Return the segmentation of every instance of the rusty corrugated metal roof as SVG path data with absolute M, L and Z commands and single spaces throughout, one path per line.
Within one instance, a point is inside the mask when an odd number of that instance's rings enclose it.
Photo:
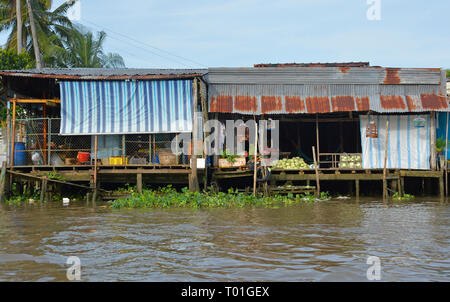
M 255 69 L 256 68 L 278 67 L 340 67 L 344 68 L 353 67 L 369 67 L 371 63 L 367 62 L 352 62 L 330 63 L 323 63 L 317 62 L 319 63 L 272 63 L 254 64 Z
M 343 71 L 340 67 L 326 68 L 269 68 L 210 68 L 206 76 L 209 86 L 209 108 L 211 112 L 251 114 L 273 114 L 322 113 L 360 111 L 373 111 L 382 113 L 438 111 L 449 111 L 449 106 L 446 96 L 442 92 L 445 85 L 442 81 L 442 74 L 440 69 L 415 69 L 364 67 L 350 67 Z
M 147 69 L 125 68 L 45 68 L 41 69 L 15 70 L 0 70 L 0 76 L 36 78 L 42 78 L 74 80 L 115 80 L 138 79 L 158 79 L 181 78 L 191 78 L 204 75 L 207 71 L 207 69 Z

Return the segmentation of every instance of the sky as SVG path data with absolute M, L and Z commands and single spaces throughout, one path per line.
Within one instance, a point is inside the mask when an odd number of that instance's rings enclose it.
M 450 45 L 448 20 L 450 1 L 444 0 L 272 0 L 126 0 L 81 0 L 80 23 L 94 31 L 104 30 L 107 34 L 104 51 L 121 54 L 128 68 L 194 68 L 217 67 L 249 67 L 259 63 L 318 62 L 369 62 L 375 66 L 398 67 L 423 67 L 450 68 Z M 380 1 L 379 20 L 368 20 L 367 11 L 377 7 L 366 3 Z M 6 33 L 1 33 L 0 44 L 6 41 Z M 54 0 L 54 8 L 65 0 Z

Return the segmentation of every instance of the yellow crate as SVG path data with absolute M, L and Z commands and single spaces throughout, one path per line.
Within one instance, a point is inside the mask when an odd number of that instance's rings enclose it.
M 128 158 L 120 157 L 121 156 L 117 157 L 110 157 L 109 160 L 109 165 L 127 165 L 128 163 Z

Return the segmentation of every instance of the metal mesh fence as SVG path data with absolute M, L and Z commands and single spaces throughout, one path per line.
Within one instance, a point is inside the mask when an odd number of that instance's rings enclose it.
M 35 118 L 37 119 L 16 120 L 16 126 L 14 131 L 15 143 L 14 162 L 14 166 L 47 165 L 53 166 L 74 165 L 83 165 L 92 164 L 95 157 L 95 141 L 94 136 L 63 136 L 59 134 L 61 121 L 55 118 Z M 97 139 L 97 155 L 98 163 L 104 165 L 144 165 L 157 164 L 168 165 L 189 164 L 188 157 L 183 155 L 175 156 L 171 150 L 171 143 L 177 134 L 138 134 L 116 135 L 99 135 Z

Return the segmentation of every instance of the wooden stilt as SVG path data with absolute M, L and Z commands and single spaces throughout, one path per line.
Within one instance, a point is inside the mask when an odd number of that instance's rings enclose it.
M 439 176 L 439 182 L 440 194 L 440 198 L 444 200 L 445 194 L 444 188 L 445 190 L 444 183 L 444 176 L 443 174 L 440 178 Z
M 359 180 L 355 180 L 355 184 L 356 198 L 358 201 L 360 194 L 360 182 Z
M 191 172 L 190 189 L 191 191 L 195 192 L 199 191 L 199 187 L 197 171 L 197 155 L 198 129 L 197 113 L 198 95 L 198 87 L 197 85 L 198 81 L 195 77 L 193 88 L 193 117 L 192 136 L 193 140 L 192 145 L 192 149 L 191 160 L 192 158 L 191 166 L 192 174 Z
M 258 125 L 255 119 L 255 132 L 254 151 L 254 158 L 253 156 L 254 163 L 254 167 L 253 184 L 253 195 L 256 196 L 256 192 L 257 176 L 257 159 L 258 141 Z
M 43 177 L 42 180 L 41 184 L 40 201 L 42 203 L 46 201 L 45 199 L 47 191 L 47 181 L 46 177 Z
M 137 192 L 141 194 L 143 190 L 142 175 L 143 174 L 139 173 L 137 175 Z
M 445 193 L 447 197 L 448 195 L 448 156 L 448 136 L 449 118 L 449 112 L 447 112 L 447 116 L 446 131 L 446 145 L 445 158 L 444 162 L 445 162 L 444 166 L 445 180 Z
M 6 162 L 3 162 L 0 176 L 0 203 L 4 201 L 5 199 L 6 180 Z
M 316 184 L 316 196 L 320 196 L 320 185 L 319 174 L 317 162 L 316 157 L 316 151 L 314 146 L 313 145 L 312 149 L 314 164 L 315 168 Z
M 388 198 L 387 181 L 386 179 L 387 175 L 387 166 L 388 146 L 389 128 L 389 121 L 386 121 L 386 130 L 385 149 L 384 165 L 383 174 L 383 200 L 385 200 Z

